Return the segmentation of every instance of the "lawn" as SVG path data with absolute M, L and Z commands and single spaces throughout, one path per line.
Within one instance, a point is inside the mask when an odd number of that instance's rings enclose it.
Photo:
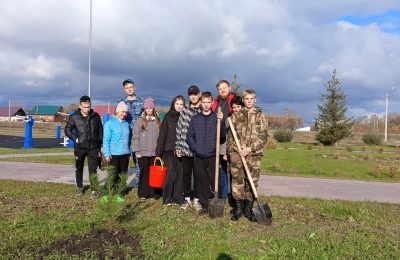
M 21 154 L 40 153 L 51 153 L 70 152 L 71 152 L 72 155 L 73 149 L 74 148 L 69 148 L 59 147 L 57 148 L 40 148 L 24 149 L 20 149 L 4 148 L 0 148 L 0 154 Z
M 398 219 L 400 212 L 400 205 L 362 202 L 327 201 L 311 199 L 271 197 L 267 199 L 274 213 L 273 226 L 261 226 L 243 219 L 238 222 L 230 221 L 227 205 L 223 218 L 210 220 L 207 216 L 199 216 L 191 209 L 185 212 L 176 207 L 163 207 L 160 202 L 139 202 L 135 192 L 131 191 L 126 197 L 126 202 L 121 204 L 102 204 L 97 201 L 90 200 L 88 191 L 82 198 L 74 198 L 74 186 L 61 184 L 37 183 L 0 180 L 0 254 L 3 259 L 38 259 L 42 256 L 53 259 L 73 259 L 108 257 L 162 259 L 228 259 L 234 258 L 251 259 L 267 259 L 288 258 L 311 259 L 398 259 L 400 255 L 400 227 Z M 116 244 L 103 244 L 97 239 L 97 247 L 90 249 L 92 234 L 100 234 L 99 230 L 111 236 L 125 237 Z M 133 241 L 138 241 L 139 247 L 135 249 Z M 78 246 L 83 250 L 69 250 Z
M 373 181 L 400 182 L 400 149 L 393 147 L 372 147 L 352 145 L 352 146 L 325 147 L 316 145 L 296 143 L 278 144 L 277 149 L 265 149 L 265 155 L 262 160 L 262 173 L 270 175 L 299 176 L 362 180 Z M 44 163 L 72 165 L 74 162 L 73 156 L 42 156 L 40 157 L 20 157 L 1 159 L 0 160 Z M 9 153 L 19 151 L 24 153 L 37 152 L 63 152 L 72 151 L 72 149 L 66 148 L 38 149 L 19 150 L 2 148 L 0 153 Z
M 400 182 L 400 153 L 398 149 L 393 147 L 382 147 L 352 146 L 326 147 L 304 144 L 292 143 L 281 144 L 275 149 L 266 149 L 264 157 L 262 161 L 262 172 L 271 175 L 307 176 L 314 177 L 349 179 L 396 182 Z M 380 168 L 378 173 L 376 168 Z
M 18 157 L 0 158 L 0 161 L 4 161 L 23 162 L 44 163 L 50 164 L 69 165 L 74 165 L 75 161 L 75 159 L 72 153 L 70 155 L 45 156 L 25 157 Z M 87 159 L 84 164 L 87 165 Z
M 34 138 L 46 138 L 55 137 L 56 135 L 56 128 L 53 124 L 54 129 L 40 129 L 34 126 L 32 132 Z M 25 136 L 25 128 L 23 127 L 15 127 L 11 128 L 11 127 L 2 126 L 1 128 L 0 126 L 0 135 L 4 135 L 21 136 Z

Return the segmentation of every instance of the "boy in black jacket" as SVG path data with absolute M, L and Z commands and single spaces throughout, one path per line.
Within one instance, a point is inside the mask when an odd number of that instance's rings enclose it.
M 213 98 L 211 92 L 202 92 L 201 99 L 202 112 L 192 117 L 187 134 L 187 142 L 194 155 L 194 166 L 197 170 L 195 172 L 198 186 L 197 188 L 199 200 L 202 207 L 200 214 L 206 214 L 208 211 L 208 202 L 213 196 L 215 181 L 215 171 L 216 149 L 217 121 L 217 114 L 212 111 L 211 107 Z M 221 127 L 220 138 L 220 143 L 224 143 L 226 139 L 226 131 L 225 127 Z M 222 113 L 218 113 L 218 118 L 222 119 Z
M 87 156 L 89 176 L 96 174 L 98 165 L 98 157 L 101 148 L 103 136 L 103 127 L 101 119 L 98 113 L 94 112 L 91 108 L 91 101 L 89 96 L 82 96 L 80 99 L 79 108 L 74 114 L 70 116 L 65 128 L 65 135 L 75 143 L 74 150 L 76 171 L 75 172 L 77 190 L 76 191 L 76 196 L 83 196 L 83 171 L 85 159 Z M 92 199 L 97 199 L 98 195 L 91 184 L 92 191 L 91 195 Z

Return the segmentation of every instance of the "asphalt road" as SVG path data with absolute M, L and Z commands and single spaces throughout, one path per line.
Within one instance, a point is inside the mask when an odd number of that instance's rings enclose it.
M 24 143 L 24 137 L 19 136 L 5 135 L 0 135 L 0 148 L 5 148 L 20 149 L 23 147 Z M 64 147 L 59 143 L 62 143 L 64 139 L 60 138 L 59 139 L 55 138 L 35 138 L 34 136 L 32 143 L 32 148 L 45 148 Z

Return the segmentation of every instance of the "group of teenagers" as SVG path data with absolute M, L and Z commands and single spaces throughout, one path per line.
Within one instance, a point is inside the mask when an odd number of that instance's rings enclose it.
M 98 157 L 102 152 L 105 159 L 113 168 L 114 185 L 119 182 L 121 173 L 128 173 L 130 157 L 134 160 L 135 186 L 141 201 L 162 199 L 164 206 L 176 205 L 185 210 L 192 206 L 200 214 L 207 214 L 209 202 L 214 196 L 216 161 L 218 155 L 220 163 L 219 168 L 220 173 L 219 198 L 227 199 L 233 208 L 231 212 L 231 219 L 235 221 L 244 216 L 252 222 L 257 221 L 252 211 L 254 196 L 243 165 L 244 157 L 256 188 L 258 187 L 261 160 L 268 135 L 267 126 L 267 119 L 260 108 L 256 106 L 256 92 L 251 89 L 244 90 L 241 96 L 234 95 L 227 80 L 219 80 L 216 85 L 218 94 L 215 98 L 210 91 L 201 92 L 198 86 L 190 85 L 187 91 L 189 101 L 186 105 L 184 96 L 180 95 L 173 98 L 169 110 L 161 121 L 155 105 L 155 100 L 151 98 L 142 99 L 136 95 L 136 87 L 133 80 L 127 79 L 122 84 L 126 96 L 118 102 L 113 116 L 103 126 L 99 115 L 91 109 L 91 101 L 89 96 L 81 96 L 79 107 L 69 119 L 65 128 L 65 135 L 75 142 L 74 151 L 75 158 L 76 196 L 83 196 L 83 169 L 85 158 L 88 158 L 89 176 L 97 173 Z M 154 188 L 149 185 L 150 167 L 157 157 L 161 158 L 167 170 L 163 188 Z M 241 147 L 237 146 L 228 122 L 228 116 L 239 140 Z M 219 135 L 219 154 L 217 154 L 217 129 L 218 119 L 221 123 Z M 93 199 L 98 198 L 98 194 L 91 183 Z

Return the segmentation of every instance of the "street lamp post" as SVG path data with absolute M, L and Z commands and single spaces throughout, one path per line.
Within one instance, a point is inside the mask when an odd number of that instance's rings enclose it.
M 88 72 L 88 95 L 90 98 L 91 92 L 91 57 L 92 39 L 92 0 L 90 0 L 90 17 L 89 34 L 89 54 L 88 61 L 89 65 Z
M 395 86 L 393 87 L 386 92 L 385 99 L 385 126 L 384 141 L 387 142 L 387 133 L 388 117 L 388 102 L 389 92 L 395 89 L 396 88 Z

